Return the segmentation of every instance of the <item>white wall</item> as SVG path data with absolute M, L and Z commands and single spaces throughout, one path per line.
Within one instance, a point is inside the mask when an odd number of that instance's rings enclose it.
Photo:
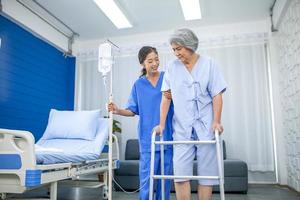
M 150 33 L 133 35 L 121 37 L 104 38 L 100 38 L 95 40 L 86 40 L 82 41 L 77 39 L 74 44 L 73 49 L 75 55 L 82 50 L 92 49 L 97 47 L 100 43 L 107 39 L 109 39 L 119 46 L 123 48 L 129 48 L 133 46 L 141 46 L 145 44 L 156 44 L 159 46 L 164 45 L 169 46 L 168 41 L 169 36 L 174 30 L 170 30 L 168 31 L 154 32 Z M 266 20 L 256 21 L 244 23 L 239 23 L 229 24 L 210 26 L 200 27 L 196 27 L 192 28 L 195 33 L 196 31 L 199 40 L 206 40 L 210 38 L 223 37 L 235 35 L 247 34 L 256 33 L 267 33 L 269 29 L 269 21 L 267 18 Z
M 276 2 L 273 9 L 273 13 L 272 18 L 275 30 L 276 29 L 277 29 L 281 22 L 285 13 L 288 8 L 290 0 L 276 0 Z
M 28 30 L 38 37 L 48 42 L 54 46 L 64 51 L 68 51 L 68 39 L 67 37 L 63 35 L 41 19 L 27 9 L 15 0 L 2 0 L 3 11 L 5 15 L 9 17 Z
M 282 17 L 278 21 L 280 22 L 277 27 L 279 32 L 274 33 L 271 41 L 272 69 L 274 92 L 274 98 L 277 133 L 277 138 L 280 179 L 280 184 L 286 184 L 300 192 L 300 0 L 291 0 L 286 10 L 282 10 L 280 14 L 275 14 Z M 285 4 L 280 6 L 285 7 Z

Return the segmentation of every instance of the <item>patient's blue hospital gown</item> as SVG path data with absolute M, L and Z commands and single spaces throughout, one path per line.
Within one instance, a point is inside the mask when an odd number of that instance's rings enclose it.
M 160 120 L 160 106 L 162 95 L 161 88 L 164 72 L 161 72 L 159 79 L 155 88 L 145 76 L 143 76 L 136 81 L 133 86 L 131 92 L 126 108 L 134 113 L 139 116 L 138 133 L 140 153 L 140 164 L 139 168 L 140 172 L 140 187 L 143 187 L 140 191 L 140 199 L 145 200 L 149 198 L 149 185 L 151 149 L 151 140 L 152 130 L 155 126 L 159 124 Z M 172 146 L 166 144 L 165 149 L 165 158 L 164 156 L 165 164 L 164 166 L 165 170 L 165 174 L 172 174 Z M 164 140 L 172 140 L 172 127 L 173 105 L 171 108 L 167 116 L 166 125 L 163 136 L 164 136 Z M 159 147 L 160 146 L 156 145 L 155 164 L 155 174 L 160 174 L 160 158 Z M 169 196 L 171 185 L 171 183 L 168 179 L 165 184 L 165 198 L 169 200 Z M 161 199 L 161 184 L 159 179 L 157 186 L 156 191 L 156 199 Z
M 170 62 L 166 71 L 161 91 L 171 90 L 174 107 L 173 127 L 174 129 L 173 137 L 174 141 L 207 140 L 214 140 L 214 135 L 212 130 L 213 114 L 213 107 L 212 103 L 213 97 L 225 91 L 227 87 L 222 75 L 218 70 L 214 61 L 208 57 L 201 56 L 194 65 L 192 70 L 190 73 L 181 61 L 177 59 Z M 218 175 L 216 152 L 216 149 L 214 145 L 192 145 L 183 144 L 174 146 L 174 155 L 173 160 L 174 170 L 174 174 L 180 176 L 193 176 L 193 161 L 196 155 L 198 160 L 197 171 L 199 176 L 214 176 Z M 201 179 L 197 182 L 202 185 L 214 185 L 218 184 L 218 180 Z M 174 182 L 187 181 L 186 179 L 181 179 L 176 181 Z

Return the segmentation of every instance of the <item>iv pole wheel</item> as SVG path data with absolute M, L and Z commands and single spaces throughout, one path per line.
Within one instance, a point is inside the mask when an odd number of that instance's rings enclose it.
M 5 200 L 6 198 L 6 193 L 0 193 L 0 198 L 1 200 Z
M 103 199 L 107 200 L 108 198 L 108 190 L 107 186 L 104 186 L 102 192 L 103 190 L 103 196 L 102 194 Z

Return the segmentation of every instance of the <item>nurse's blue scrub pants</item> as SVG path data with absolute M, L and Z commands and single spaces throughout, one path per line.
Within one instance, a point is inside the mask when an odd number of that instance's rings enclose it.
M 150 170 L 151 152 L 140 153 L 140 163 L 139 167 L 140 183 L 140 187 L 144 186 L 143 187 L 140 191 L 140 200 L 148 200 L 149 198 L 150 176 Z M 172 149 L 167 149 L 165 150 L 164 159 L 165 163 L 164 167 L 165 171 L 165 175 L 172 175 L 172 156 L 173 154 Z M 154 174 L 161 174 L 160 167 L 160 151 L 156 151 L 155 154 Z M 170 198 L 171 180 L 165 180 L 165 199 L 167 200 L 171 199 Z M 156 180 L 157 184 L 156 185 L 156 200 L 160 200 L 161 198 L 161 180 Z

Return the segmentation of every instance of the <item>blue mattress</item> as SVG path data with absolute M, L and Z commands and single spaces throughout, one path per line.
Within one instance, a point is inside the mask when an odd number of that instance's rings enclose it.
M 37 164 L 50 164 L 72 162 L 80 162 L 88 160 L 93 160 L 98 159 L 104 147 L 108 137 L 108 124 L 107 119 L 101 118 L 98 125 L 96 134 L 95 139 L 91 141 L 87 140 L 77 139 L 43 139 L 43 136 L 36 144 L 37 146 L 42 148 L 36 148 L 36 158 Z
M 99 155 L 87 153 L 88 152 L 80 153 L 57 153 L 41 152 L 36 154 L 36 160 L 37 164 L 46 164 L 65 163 L 73 163 L 82 162 L 88 160 L 93 160 L 98 159 Z

